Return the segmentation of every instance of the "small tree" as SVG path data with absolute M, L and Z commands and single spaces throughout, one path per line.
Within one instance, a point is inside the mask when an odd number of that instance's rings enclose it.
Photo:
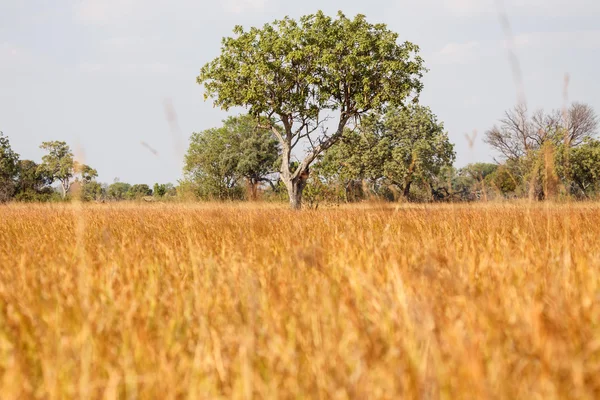
M 19 155 L 12 150 L 8 138 L 0 130 L 0 203 L 5 202 L 10 200 L 15 192 L 16 185 L 15 180 L 18 173 L 19 159 Z
M 130 199 L 139 199 L 143 197 L 150 196 L 152 196 L 153 193 L 151 188 L 146 184 L 136 184 L 132 186 L 131 186 L 128 192 L 127 193 L 127 198 Z
M 225 38 L 222 43 L 221 55 L 203 67 L 197 81 L 205 87 L 205 96 L 214 98 L 215 105 L 228 109 L 237 106 L 248 107 L 251 115 L 265 117 L 265 127 L 271 129 L 281 146 L 282 154 L 280 176 L 288 191 L 291 207 L 299 210 L 310 167 L 317 157 L 340 139 L 346 127 L 368 113 L 382 111 L 388 104 L 401 105 L 414 94 L 414 101 L 422 88 L 423 60 L 417 55 L 419 47 L 409 42 L 397 43 L 398 35 L 392 32 L 383 24 L 370 24 L 362 14 L 350 19 L 340 12 L 336 20 L 320 12 L 305 16 L 296 21 L 287 17 L 260 28 L 251 28 L 248 32 L 238 25 L 234 30 L 235 37 Z M 299 144 L 308 147 L 308 152 L 297 168 L 292 168 L 292 153 Z M 335 113 L 338 120 L 330 134 L 326 127 L 326 121 Z M 278 129 L 276 123 L 282 124 L 283 129 Z
M 163 197 L 167 193 L 167 189 L 166 185 L 162 184 L 155 183 L 153 187 L 153 195 L 156 197 Z
M 73 153 L 70 148 L 65 142 L 59 141 L 54 141 L 50 142 L 43 142 L 40 148 L 49 152 L 42 157 L 42 163 L 39 167 L 39 173 L 51 178 L 53 182 L 59 180 L 61 186 L 63 200 L 67 196 L 73 183 L 77 182 L 78 189 L 81 189 L 82 185 L 92 182 L 98 175 L 97 171 L 89 166 L 75 161 Z
M 246 178 L 250 191 L 250 198 L 255 199 L 258 185 L 263 182 L 273 184 L 269 178 L 277 169 L 279 153 L 278 141 L 274 139 L 272 131 L 261 127 L 256 119 L 247 115 L 245 116 L 231 117 L 224 121 L 223 127 L 192 134 L 190 141 L 190 146 L 186 155 L 184 170 L 189 180 L 198 185 L 201 197 L 210 198 L 229 199 L 238 197 L 241 193 L 239 185 L 242 178 Z
M 127 195 L 131 188 L 131 185 L 126 183 L 117 181 L 110 185 L 107 190 L 107 197 L 111 200 L 117 200 L 115 201 L 125 200 L 127 197 Z
M 412 185 L 416 181 L 427 184 L 431 182 L 432 178 L 438 175 L 442 167 L 451 165 L 456 155 L 443 127 L 429 108 L 414 105 L 402 109 L 390 108 L 384 116 L 375 115 L 371 118 L 365 118 L 357 130 L 346 132 L 342 140 L 331 148 L 325 155 L 322 164 L 338 166 L 336 172 L 348 182 L 355 180 L 366 180 L 374 183 L 382 180 L 392 185 L 407 199 Z
M 21 201 L 46 201 L 50 199 L 54 193 L 54 192 L 50 186 L 52 183 L 52 178 L 45 174 L 45 172 L 34 162 L 30 160 L 21 160 L 19 163 L 19 168 L 17 180 L 17 185 L 15 199 Z
M 571 186 L 567 186 L 571 193 L 579 197 L 591 198 L 599 193 L 600 189 L 600 141 L 595 139 L 587 139 L 576 147 L 570 149 L 568 154 L 570 170 Z M 563 151 L 556 151 L 557 159 L 555 163 L 557 167 L 557 173 L 563 182 L 567 181 L 566 176 L 566 168 L 565 155 L 568 155 Z
M 40 172 L 51 177 L 53 181 L 59 180 L 61 186 L 63 199 L 65 198 L 70 188 L 73 181 L 74 172 L 74 157 L 70 148 L 65 142 L 59 141 L 53 141 L 51 142 L 43 142 L 40 148 L 47 151 L 49 153 L 42 157 L 42 163 L 40 166 Z

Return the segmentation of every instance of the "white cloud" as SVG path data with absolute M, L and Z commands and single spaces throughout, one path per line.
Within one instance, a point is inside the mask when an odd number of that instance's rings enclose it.
M 566 49 L 570 48 L 577 49 L 600 49 L 600 30 L 591 30 L 587 31 L 557 32 L 536 32 L 521 34 L 515 36 L 515 46 L 519 49 L 544 48 L 559 49 Z
M 117 22 L 132 16 L 140 7 L 140 0 L 82 0 L 74 6 L 74 16 L 77 21 L 89 24 L 109 24 Z
M 514 49 L 518 51 L 551 50 L 564 50 L 568 49 L 587 50 L 600 50 L 600 30 L 590 30 L 588 31 L 554 32 L 532 32 L 519 34 L 514 36 Z M 447 44 L 439 51 L 433 54 L 432 61 L 438 64 L 465 64 L 476 62 L 478 58 L 508 48 L 508 44 L 505 39 L 500 41 L 494 40 L 484 42 L 472 41 L 461 43 L 452 42 Z
M 261 10 L 265 8 L 267 4 L 267 0 L 227 0 L 224 4 L 225 10 L 229 12 L 240 13 L 251 10 Z
M 19 47 L 7 42 L 0 42 L 0 68 L 2 67 L 11 68 L 17 66 L 21 66 L 27 64 L 31 62 L 32 58 L 31 54 L 25 50 Z
M 451 12 L 457 15 L 466 15 L 464 16 L 486 13 L 495 11 L 494 4 L 492 0 L 443 0 L 444 7 Z
M 165 17 L 165 12 L 178 19 L 187 18 L 191 15 L 205 15 L 218 9 L 220 3 L 208 4 L 202 0 L 79 0 L 73 7 L 73 16 L 76 21 L 83 24 L 100 25 L 129 24 L 136 21 L 144 21 Z M 231 13 L 238 13 L 261 10 L 265 9 L 269 0 L 223 0 L 221 4 L 222 9 Z
M 546 16 L 587 16 L 600 14 L 600 2 L 596 0 L 488 0 L 442 0 L 445 9 L 456 15 L 469 16 L 496 13 L 499 6 L 505 10 L 509 16 L 513 15 Z
M 77 69 L 85 73 L 120 74 L 137 74 L 141 73 L 145 74 L 158 75 L 172 73 L 173 69 L 169 64 L 155 62 L 153 63 L 95 63 L 85 62 L 78 64 Z
M 464 43 L 455 43 L 455 42 L 446 44 L 441 50 L 434 54 L 433 58 L 433 62 L 440 64 L 467 64 L 476 61 L 477 56 L 481 48 L 480 42 L 475 41 L 471 41 Z

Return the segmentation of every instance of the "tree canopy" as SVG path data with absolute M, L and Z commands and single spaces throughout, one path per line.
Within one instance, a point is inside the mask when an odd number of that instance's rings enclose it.
M 185 157 L 185 165 L 184 170 L 188 178 L 198 186 L 199 194 L 205 198 L 231 199 L 240 197 L 242 193 L 240 185 L 241 180 L 245 178 L 248 184 L 251 199 L 256 197 L 256 187 L 262 182 L 271 183 L 269 176 L 278 170 L 279 150 L 278 141 L 273 136 L 272 131 L 261 126 L 255 118 L 246 115 L 235 117 L 231 117 L 224 121 L 222 127 L 206 130 L 192 135 L 189 148 Z
M 417 105 L 402 108 L 391 108 L 382 116 L 373 115 L 369 118 L 365 118 L 356 130 L 347 130 L 342 140 L 328 151 L 320 162 L 319 170 L 337 174 L 348 183 L 352 180 L 384 181 L 388 184 L 394 185 L 405 197 L 409 196 L 411 185 L 416 181 L 427 183 L 445 166 L 451 166 L 456 156 L 443 126 L 429 108 Z
M 227 109 L 238 106 L 248 108 L 251 115 L 263 117 L 282 147 L 281 178 L 287 187 L 292 208 L 299 208 L 310 166 L 320 154 L 339 140 L 348 124 L 371 112 L 380 112 L 390 105 L 403 105 L 408 98 L 415 100 L 422 88 L 423 61 L 418 55 L 419 47 L 410 42 L 398 43 L 398 35 L 382 24 L 370 24 L 362 14 L 350 19 L 340 12 L 335 19 L 320 12 L 301 17 L 298 22 L 288 17 L 247 31 L 240 26 L 234 28 L 235 37 L 223 38 L 220 56 L 203 66 L 197 80 L 204 85 L 206 98 L 213 97 L 215 105 Z M 306 155 L 296 168 L 291 167 L 292 152 L 300 142 L 309 149 Z M 327 129 L 326 121 L 334 116 L 337 122 L 331 134 Z M 283 129 L 277 128 L 276 123 L 282 124 Z
M 0 130 L 0 203 L 8 201 L 14 193 L 16 184 L 15 181 L 19 168 L 19 155 L 13 151 L 7 136 L 5 136 Z

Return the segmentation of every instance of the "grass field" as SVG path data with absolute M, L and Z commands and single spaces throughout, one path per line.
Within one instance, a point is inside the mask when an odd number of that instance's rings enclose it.
M 370 205 L 292 212 L 275 205 L 12 205 L 0 207 L 0 387 L 1 399 L 126 398 L 155 399 L 218 398 L 310 398 L 539 399 L 600 397 L 600 204 L 559 205 L 523 204 L 401 206 Z

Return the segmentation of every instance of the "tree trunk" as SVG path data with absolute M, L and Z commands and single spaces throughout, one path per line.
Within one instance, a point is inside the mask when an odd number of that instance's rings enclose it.
M 256 201 L 258 196 L 257 197 L 258 191 L 258 182 L 259 182 L 257 178 L 251 177 L 252 178 L 247 178 L 249 189 L 249 197 L 250 201 Z
M 409 181 L 405 184 L 404 188 L 403 193 L 404 198 L 407 199 L 409 198 L 410 190 L 412 182 L 413 181 Z
M 290 205 L 291 209 L 296 210 L 300 210 L 302 205 L 302 193 L 306 185 L 306 182 L 308 178 L 308 172 L 305 172 L 299 175 L 298 178 L 285 182 L 289 197 Z

